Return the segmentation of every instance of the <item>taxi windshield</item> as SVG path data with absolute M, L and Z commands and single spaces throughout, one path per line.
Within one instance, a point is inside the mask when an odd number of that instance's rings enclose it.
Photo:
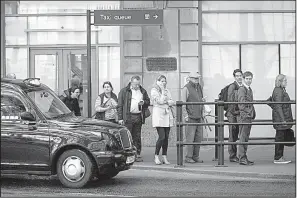
M 46 118 L 50 119 L 57 118 L 63 116 L 68 115 L 72 113 L 66 105 L 58 98 L 54 92 L 49 89 L 39 89 L 37 90 L 31 90 L 27 92 L 27 94 L 45 116 Z

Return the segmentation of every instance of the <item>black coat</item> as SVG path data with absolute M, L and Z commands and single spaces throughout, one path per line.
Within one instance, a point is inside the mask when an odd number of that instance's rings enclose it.
M 124 120 L 125 123 L 127 120 L 127 115 L 130 111 L 131 104 L 132 92 L 130 88 L 131 84 L 129 83 L 127 87 L 125 87 L 119 92 L 118 99 L 118 107 L 117 105 L 118 119 L 120 120 Z M 150 99 L 148 95 L 146 90 L 140 86 L 140 90 L 143 95 L 143 99 L 144 103 L 141 110 L 142 121 L 143 125 L 145 123 L 145 119 L 144 114 L 145 109 L 147 109 L 150 104 Z M 140 105 L 139 108 L 141 108 Z
M 66 97 L 62 100 L 65 104 L 70 110 L 70 111 L 74 112 L 75 116 L 81 116 L 81 114 L 79 104 L 78 99 L 74 98 L 72 98 L 68 96 L 69 97 Z
M 293 122 L 293 117 L 291 108 L 291 104 L 273 104 L 272 113 L 272 118 L 273 122 L 282 122 L 284 121 L 289 122 Z M 277 102 L 286 102 L 290 101 L 290 98 L 288 94 L 284 88 L 279 87 L 275 87 L 273 91 L 272 97 L 272 101 Z M 292 128 L 292 125 L 273 125 L 273 127 L 277 130 L 284 130 Z

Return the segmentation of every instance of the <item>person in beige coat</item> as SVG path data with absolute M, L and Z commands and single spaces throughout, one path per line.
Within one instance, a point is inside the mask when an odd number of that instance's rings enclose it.
M 171 164 L 167 159 L 167 155 L 168 141 L 170 129 L 174 124 L 173 120 L 174 116 L 172 106 L 176 103 L 172 99 L 170 91 L 166 87 L 167 81 L 165 76 L 162 75 L 157 78 L 156 82 L 151 91 L 151 101 L 153 106 L 152 115 L 152 126 L 157 129 L 159 137 L 156 143 L 155 154 L 155 162 L 158 166 L 163 163 L 166 164 Z M 159 156 L 159 152 L 162 147 L 162 154 L 163 158 L 161 163 Z

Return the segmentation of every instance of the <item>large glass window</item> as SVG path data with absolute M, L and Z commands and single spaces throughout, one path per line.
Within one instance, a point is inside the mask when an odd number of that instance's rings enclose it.
M 27 43 L 27 34 L 25 30 L 27 29 L 27 18 L 25 17 L 5 17 L 5 29 L 6 45 L 26 45 Z
M 295 1 L 202 1 L 202 9 L 205 10 L 294 10 L 295 8 Z
M 295 45 L 291 44 L 293 45 L 281 45 L 281 73 L 287 76 L 288 83 L 286 89 L 288 93 L 292 100 L 296 100 L 296 87 L 295 85 L 296 77 L 295 54 Z M 297 112 L 293 111 L 294 118 L 295 117 L 296 117 L 295 113 Z M 293 108 L 296 106 L 292 106 Z
M 118 94 L 120 90 L 120 77 L 121 73 L 120 66 L 120 47 L 99 47 L 99 73 L 98 77 L 99 81 L 99 93 L 100 95 L 103 91 L 103 87 L 102 86 L 104 81 L 110 81 L 112 84 L 114 89 L 114 93 Z
M 68 2 L 70 1 L 20 1 L 18 9 L 19 14 L 26 14 L 47 13 L 64 13 L 66 12 L 71 13 L 78 12 L 85 13 L 87 9 L 93 10 L 100 9 L 120 9 L 120 1 L 74 1 L 70 3 Z
M 207 96 L 207 101 L 215 101 L 218 97 L 218 95 L 223 87 L 227 85 L 234 81 L 233 74 L 234 69 L 239 68 L 239 45 L 203 45 L 202 54 L 203 52 L 203 78 L 201 83 L 204 85 L 203 90 L 204 96 Z M 225 130 L 225 137 L 228 137 L 228 129 L 226 125 Z M 216 121 L 211 117 L 207 119 L 210 123 Z M 214 137 L 214 133 L 210 132 L 207 137 Z M 212 111 L 213 116 L 214 114 L 214 105 L 210 105 Z M 211 127 L 214 132 L 214 127 L 211 126 Z
M 27 48 L 6 48 L 6 73 L 12 73 L 16 74 L 16 77 L 22 79 L 24 79 L 28 77 L 27 62 L 28 61 L 27 54 Z
M 203 41 L 210 41 L 214 42 L 223 41 L 295 41 L 295 13 L 261 13 L 239 14 L 234 13 L 224 14 L 211 14 L 203 14 Z
M 279 72 L 279 66 L 278 45 L 243 45 L 242 48 L 241 58 L 242 60 L 242 71 L 250 71 L 254 74 L 253 79 L 251 86 L 253 92 L 254 100 L 266 100 L 272 93 L 275 83 L 275 78 Z M 260 126 L 252 126 L 252 136 L 263 137 L 272 137 L 275 135 L 275 131 L 273 130 L 272 126 Z M 255 104 L 256 115 L 256 119 L 271 119 L 271 108 L 267 105 L 263 105 Z

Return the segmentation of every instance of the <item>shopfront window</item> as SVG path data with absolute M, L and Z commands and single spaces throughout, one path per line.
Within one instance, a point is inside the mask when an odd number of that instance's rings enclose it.
M 203 14 L 203 29 L 202 33 L 203 37 L 203 41 L 217 42 L 224 41 L 295 41 L 295 13 L 259 13 L 239 14 L 233 13 L 225 14 L 216 14 L 210 13 L 208 14 Z
M 28 73 L 27 62 L 28 61 L 27 54 L 27 48 L 6 48 L 6 73 L 12 73 L 16 74 L 16 78 L 20 79 L 24 79 L 28 77 Z
M 25 17 L 5 17 L 5 29 L 6 45 L 26 45 L 27 43 L 27 34 L 25 30 L 27 29 L 27 18 Z

